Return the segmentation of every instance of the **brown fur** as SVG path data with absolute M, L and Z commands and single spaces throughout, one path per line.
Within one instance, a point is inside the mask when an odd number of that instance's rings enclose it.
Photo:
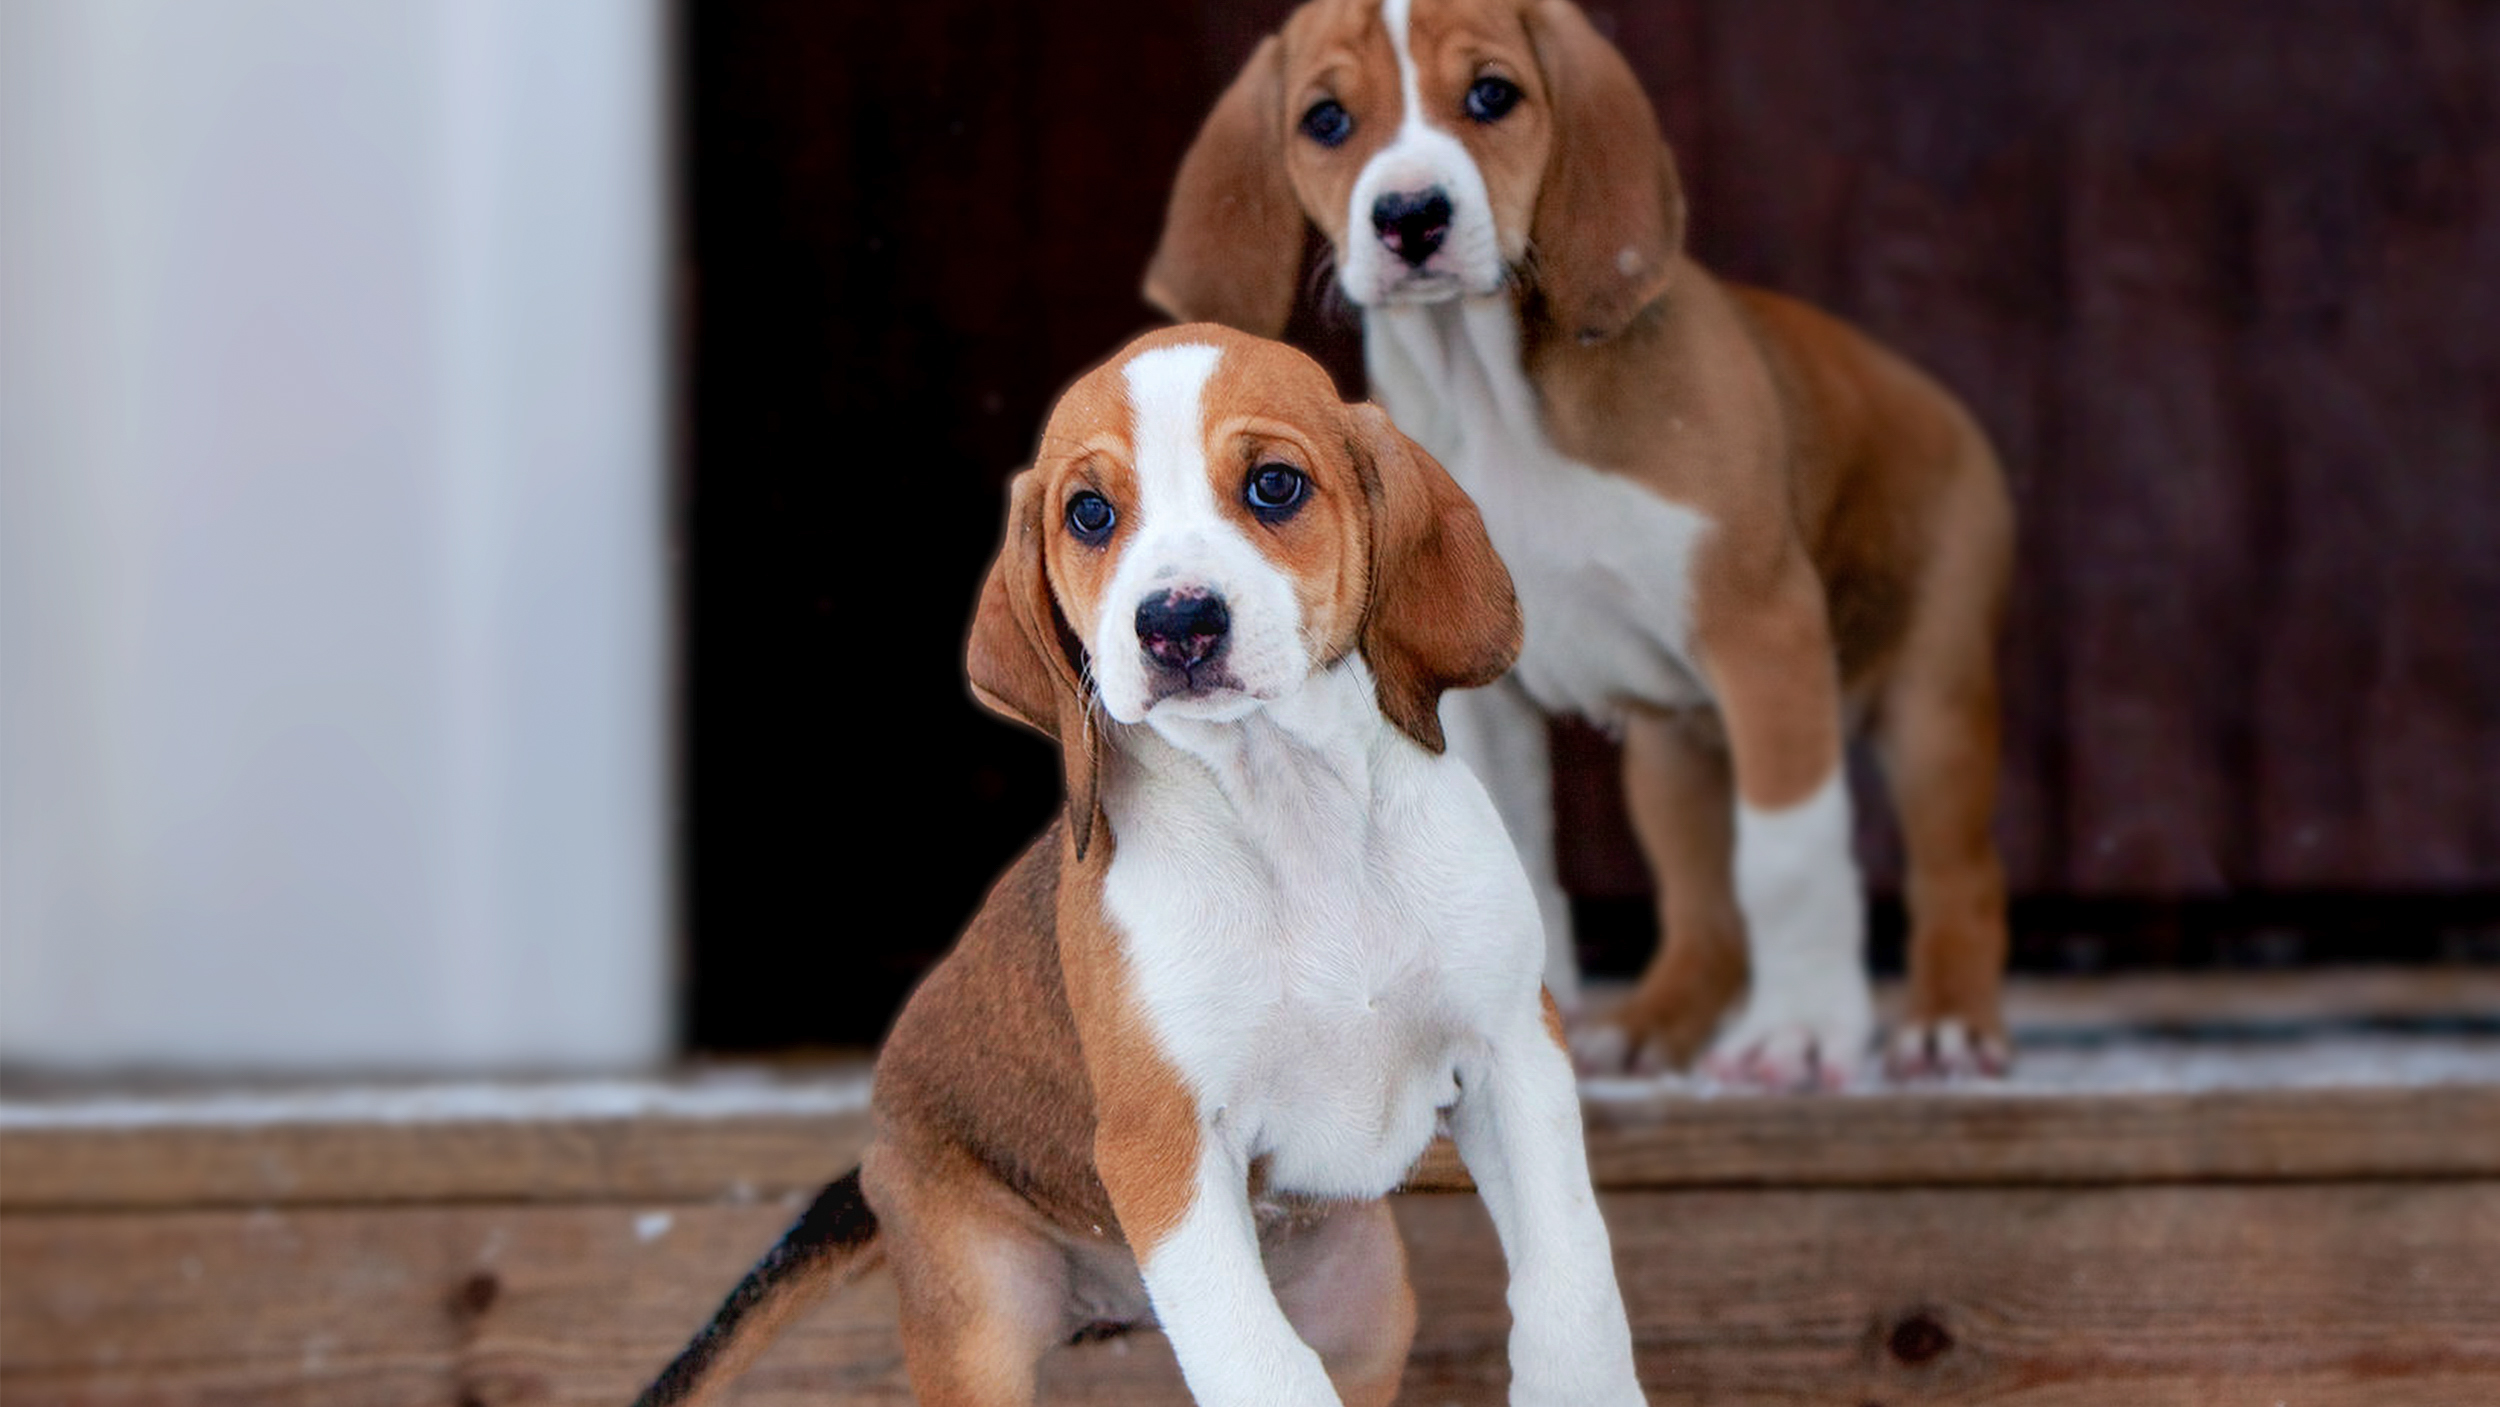
M 1297 580 L 1323 663 L 1360 648 L 1376 673 L 1385 716 L 1437 749 L 1439 692 L 1496 678 L 1516 656 L 1520 624 L 1510 585 L 1469 499 L 1374 408 L 1342 405 L 1321 368 L 1294 350 L 1211 325 L 1147 336 L 1070 387 L 1053 413 L 1032 467 L 1016 476 L 999 553 L 985 582 L 967 644 L 967 675 L 981 703 L 1058 740 L 1065 761 L 1068 809 L 1002 875 L 954 948 L 911 996 L 878 1057 L 872 1103 L 876 1131 L 857 1178 L 872 1217 L 842 1258 L 793 1257 L 790 1273 L 750 1275 L 761 1296 L 705 1333 L 730 1351 L 689 1352 L 646 1400 L 675 1404 L 715 1390 L 834 1270 L 850 1274 L 880 1252 L 895 1271 L 906 1360 L 918 1400 L 933 1407 L 1014 1407 L 1032 1401 L 1038 1359 L 1079 1331 L 1148 1317 L 1135 1261 L 1169 1234 L 1191 1207 L 1201 1151 L 1199 1110 L 1136 1003 L 1119 937 L 1101 910 L 1101 884 L 1118 846 L 1098 800 L 1104 734 L 1086 683 L 1084 648 L 1123 536 L 1091 548 L 1064 529 L 1068 497 L 1089 487 L 1125 510 L 1136 498 L 1120 369 L 1129 356 L 1178 341 L 1216 343 L 1226 354 L 1205 395 L 1211 470 L 1232 486 L 1255 464 L 1287 458 L 1309 475 L 1316 499 L 1285 525 L 1261 525 L 1256 541 Z M 1415 1322 L 1403 1251 L 1384 1203 L 1295 1207 L 1261 1242 L 1278 1301 L 1352 1407 L 1385 1407 L 1396 1395 Z
M 1693 1055 L 1743 989 L 1743 936 L 1728 880 L 1724 808 L 1738 799 L 1769 809 L 1801 801 L 1840 765 L 1845 712 L 1872 721 L 1910 851 L 1912 1019 L 1957 1019 L 1982 1041 L 2003 1041 L 1998 989 L 2005 950 L 2002 877 L 1987 827 L 1996 785 L 1994 642 L 2011 567 L 2012 515 L 1996 460 L 1968 413 L 1930 379 L 1846 325 L 1788 298 L 1720 282 L 1683 254 L 1684 199 L 1671 156 L 1631 70 L 1567 0 L 1417 0 L 1411 40 L 1424 102 L 1454 114 L 1466 85 L 1485 72 L 1511 78 L 1526 96 L 1500 123 L 1445 122 L 1484 172 L 1503 251 L 1522 272 L 1523 359 L 1553 442 L 1574 459 L 1638 481 L 1716 524 L 1694 571 L 1696 655 L 1717 703 L 1717 722 L 1685 736 L 1636 716 L 1626 754 L 1626 792 L 1661 895 L 1665 945 L 1620 1021 L 1679 1062 Z M 1313 0 L 1294 13 L 1228 93 L 1188 154 L 1145 291 L 1175 317 L 1247 317 L 1240 325 L 1271 334 L 1283 325 L 1303 231 L 1272 218 L 1275 190 L 1293 190 L 1307 219 L 1343 251 L 1350 185 L 1399 120 L 1395 60 L 1375 0 Z M 1300 113 L 1322 96 L 1347 106 L 1355 134 L 1333 151 L 1294 134 Z M 1255 190 L 1263 222 L 1230 219 Z
M 1117 1208 L 1122 1233 L 1134 1253 L 1143 1258 L 1176 1227 L 1191 1205 L 1200 1150 L 1197 1110 L 1180 1077 L 1162 1055 L 1146 1019 L 1135 1003 L 1117 937 L 1103 919 L 1095 887 L 1070 885 L 1060 889 L 1061 951 L 1070 1004 L 1084 1014 L 1078 1031 L 1094 1093 L 1093 1155 L 1096 1172 Z
M 1314 653 L 1329 661 L 1359 647 L 1373 671 L 1383 713 L 1433 752 L 1444 746 L 1436 708 L 1442 691 L 1491 682 L 1509 667 L 1519 648 L 1519 616 L 1508 575 L 1487 539 L 1472 501 L 1374 406 L 1341 404 L 1324 369 L 1301 352 L 1221 326 L 1200 323 L 1147 334 L 1072 386 L 1052 413 L 1033 466 L 1018 476 L 1011 494 L 1011 524 L 975 621 L 968 667 L 981 701 L 1060 740 L 1084 738 L 1087 747 L 1067 762 L 1072 827 L 1081 795 L 1091 804 L 1094 762 L 1082 681 L 1082 641 L 1092 637 L 1111 571 L 1134 520 L 1137 493 L 1121 367 L 1142 352 L 1185 343 L 1215 344 L 1226 354 L 1204 391 L 1218 501 L 1296 584 Z M 1311 485 L 1303 510 L 1281 525 L 1255 525 L 1239 502 L 1238 479 L 1271 459 L 1298 467 Z M 1108 539 L 1096 547 L 1057 529 L 1069 500 L 1084 489 L 1103 494 L 1120 514 Z
M 1351 442 L 1372 514 L 1370 566 L 1377 583 L 1362 634 L 1364 654 L 1374 670 L 1382 711 L 1401 728 L 1436 754 L 1445 746 L 1437 705 L 1444 690 L 1489 684 L 1506 672 L 1521 648 L 1521 621 L 1508 574 L 1489 543 L 1473 504 L 1423 450 L 1398 432 L 1377 406 L 1354 406 L 1355 434 Z

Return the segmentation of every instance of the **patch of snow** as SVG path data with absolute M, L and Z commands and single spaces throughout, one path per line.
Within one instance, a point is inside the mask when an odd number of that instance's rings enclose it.
M 762 1079 L 744 1072 L 670 1080 L 617 1078 L 522 1081 L 469 1081 L 137 1096 L 91 1096 L 0 1099 L 0 1131 L 173 1126 L 259 1126 L 346 1123 L 452 1123 L 563 1120 L 699 1119 L 762 1116 L 830 1116 L 862 1112 L 868 1107 L 869 1079 L 865 1067 L 825 1077 Z

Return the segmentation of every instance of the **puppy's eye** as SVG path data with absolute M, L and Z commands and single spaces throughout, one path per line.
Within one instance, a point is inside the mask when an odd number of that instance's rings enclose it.
M 1325 147 L 1334 148 L 1343 144 L 1354 131 L 1354 122 L 1349 112 L 1335 100 L 1324 99 L 1310 106 L 1301 119 L 1300 130 L 1309 138 Z
M 1281 521 L 1295 512 L 1305 496 L 1307 479 L 1300 471 L 1282 463 L 1270 463 L 1257 466 L 1250 472 L 1244 487 L 1245 502 L 1258 517 L 1269 522 Z
M 1497 122 L 1514 108 L 1524 95 L 1517 85 L 1506 79 L 1489 75 L 1477 79 L 1464 96 L 1464 107 L 1467 115 L 1477 122 L 1487 124 Z
M 1106 540 L 1117 520 L 1116 512 L 1108 500 L 1094 492 L 1081 492 L 1069 501 L 1066 511 L 1066 521 L 1072 534 L 1089 545 L 1098 545 Z

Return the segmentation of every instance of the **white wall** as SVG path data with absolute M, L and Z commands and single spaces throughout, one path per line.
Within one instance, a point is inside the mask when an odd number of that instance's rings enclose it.
M 655 0 L 0 0 L 0 1060 L 57 1067 L 420 1068 L 616 1066 L 666 1054 L 662 520 L 662 29 Z

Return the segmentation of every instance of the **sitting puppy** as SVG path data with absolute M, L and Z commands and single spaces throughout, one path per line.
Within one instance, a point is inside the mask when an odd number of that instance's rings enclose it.
M 1275 335 L 1291 310 L 1307 219 L 1331 242 L 1339 288 L 1361 312 L 1373 392 L 1474 498 L 1516 581 L 1526 624 L 1524 657 L 1504 684 L 1453 700 L 1450 735 L 1493 793 L 1533 875 L 1550 942 L 1548 985 L 1568 1001 L 1576 975 L 1555 861 L 1543 714 L 1580 714 L 1621 735 L 1628 809 L 1661 893 L 1662 950 L 1626 1006 L 1578 1037 L 1591 1065 L 1684 1063 L 1717 1038 L 1719 1073 L 1777 1086 L 1840 1083 L 1873 1034 L 1843 749 L 1845 719 L 1870 721 L 1903 824 L 1913 922 L 1908 1020 L 1892 1051 L 1905 1072 L 2002 1069 L 2008 1057 L 1998 997 L 2006 948 L 2003 876 L 1990 832 L 1999 746 L 1993 645 L 2008 577 L 2013 519 L 1998 464 L 1967 412 L 1924 375 L 1846 326 L 1789 299 L 1716 281 L 1682 253 L 1685 202 L 1649 103 L 1623 59 L 1567 0 L 1311 0 L 1255 52 L 1184 158 L 1145 293 L 1167 312 Z
M 900 1015 L 875 1069 L 875 1137 L 859 1171 L 833 1185 L 642 1400 L 677 1403 L 738 1367 L 805 1287 L 844 1277 L 878 1246 L 896 1273 L 908 1372 L 927 1407 L 1029 1403 L 1039 1357 L 1089 1326 L 1159 1322 L 1200 1404 L 1386 1404 L 1396 1394 L 1415 1319 L 1402 1250 L 1385 1201 L 1446 1118 L 1511 1258 L 1513 1403 L 1638 1405 L 1628 1329 L 1586 1165 L 1572 1068 L 1538 981 L 1543 949 L 1534 900 L 1500 819 L 1473 774 L 1443 751 L 1439 694 L 1496 679 L 1515 657 L 1520 628 L 1508 578 L 1466 496 L 1373 406 L 1341 404 L 1318 365 L 1284 346 L 1201 325 L 1145 336 L 1065 392 L 1012 496 L 1005 538 L 972 624 L 968 674 L 981 701 L 1058 739 L 1068 810 L 1018 861 Z

